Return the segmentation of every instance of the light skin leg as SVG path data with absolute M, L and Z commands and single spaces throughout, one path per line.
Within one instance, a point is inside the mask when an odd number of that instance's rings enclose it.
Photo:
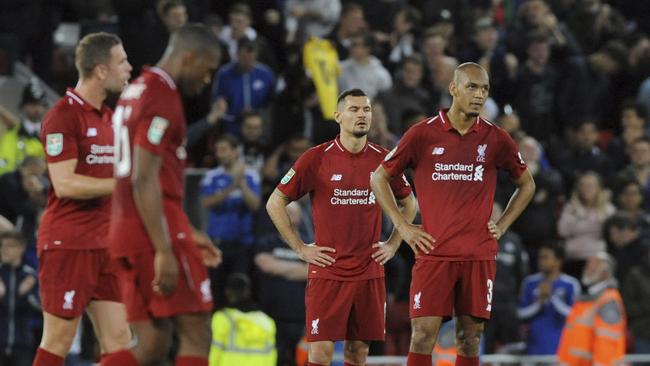
M 479 356 L 480 337 L 484 329 L 485 320 L 467 315 L 461 315 L 457 317 L 456 334 L 457 354 L 467 357 L 475 357 Z
M 330 341 L 319 341 L 315 342 L 309 342 L 309 362 L 324 365 L 329 365 L 332 360 L 334 348 L 334 342 Z
M 69 350 L 76 332 L 81 317 L 69 318 L 63 318 L 43 311 L 44 326 L 42 339 L 39 347 L 49 352 L 64 358 L 67 354 Z
M 370 342 L 368 341 L 346 341 L 344 348 L 344 357 L 345 361 L 351 364 L 356 365 L 365 365 L 367 357 L 369 352 L 369 348 Z
M 418 317 L 411 320 L 412 331 L 409 352 L 424 354 L 432 354 L 438 334 L 440 326 L 442 322 L 442 317 Z
M 87 309 L 87 313 L 92 321 L 95 333 L 99 341 L 102 353 L 111 353 L 121 349 L 128 348 L 131 340 L 131 332 L 126 317 L 126 310 L 122 303 L 111 301 L 92 301 Z

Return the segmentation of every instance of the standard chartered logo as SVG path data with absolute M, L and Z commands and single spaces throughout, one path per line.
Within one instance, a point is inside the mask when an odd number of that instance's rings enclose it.
M 113 164 L 115 160 L 113 155 L 114 151 L 114 146 L 110 145 L 100 145 L 92 144 L 90 148 L 90 153 L 86 156 L 85 160 L 87 164 L 91 165 L 98 164 Z
M 332 196 L 330 202 L 333 205 L 372 205 L 376 204 L 376 199 L 374 193 L 369 189 L 341 189 L 337 188 L 333 190 Z
M 432 181 L 483 181 L 484 166 L 481 164 L 473 165 L 475 164 L 466 164 L 458 163 L 454 164 L 436 163 L 434 166 L 434 171 L 432 174 Z

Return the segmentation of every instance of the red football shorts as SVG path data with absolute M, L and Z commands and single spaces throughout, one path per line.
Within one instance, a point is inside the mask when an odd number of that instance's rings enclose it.
M 342 281 L 323 279 L 309 279 L 306 289 L 306 337 L 308 342 L 348 340 L 384 340 L 385 332 L 386 295 L 384 277 L 366 280 L 352 281 Z
M 40 293 L 43 310 L 48 313 L 65 318 L 74 318 L 82 315 L 91 300 L 100 300 L 121 302 L 121 298 L 118 279 L 116 274 L 118 265 L 115 260 L 111 259 L 107 249 L 77 250 L 44 250 L 39 257 L 39 268 L 38 273 L 40 288 Z
M 410 318 L 430 316 L 437 316 L 448 318 L 454 315 L 470 315 L 478 318 L 489 319 L 491 310 L 492 293 L 496 271 L 496 260 L 474 261 L 449 261 L 417 260 L 412 270 L 412 278 L 410 290 Z
M 173 293 L 167 296 L 161 296 L 153 291 L 152 284 L 154 277 L 154 251 L 146 251 L 123 257 L 118 258 L 120 283 L 128 320 L 131 323 L 137 322 L 154 318 L 166 318 L 181 314 L 201 312 L 206 312 L 212 310 L 212 299 L 210 285 L 210 281 L 199 250 L 190 240 L 181 244 L 173 244 L 173 251 L 177 261 L 179 273 L 177 285 Z

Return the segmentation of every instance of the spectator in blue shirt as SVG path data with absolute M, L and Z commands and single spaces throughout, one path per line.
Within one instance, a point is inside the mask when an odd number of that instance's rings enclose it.
M 256 170 L 246 167 L 240 157 L 240 142 L 233 135 L 225 134 L 218 138 L 215 144 L 216 159 L 220 162 L 218 167 L 207 172 L 201 184 L 201 204 L 209 210 L 207 232 L 223 253 L 223 262 L 211 275 L 216 306 L 222 305 L 223 295 L 222 291 L 225 278 L 231 273 L 237 272 L 248 273 L 251 267 L 250 248 L 254 242 L 253 223 L 254 214 L 260 206 L 260 179 L 259 174 Z
M 244 37 L 238 41 L 238 59 L 222 67 L 216 74 L 212 89 L 212 98 L 213 102 L 219 99 L 225 100 L 228 107 L 226 113 L 222 118 L 222 131 L 240 137 L 241 117 L 244 112 L 263 109 L 268 106 L 275 88 L 275 77 L 273 72 L 267 65 L 257 62 L 258 52 L 257 42 Z
M 522 283 L 517 314 L 519 319 L 528 323 L 528 333 L 526 343 L 528 355 L 538 355 L 555 354 L 557 349 L 566 317 L 580 292 L 580 284 L 577 279 L 561 272 L 562 264 L 564 257 L 564 249 L 554 244 L 542 244 L 538 253 L 538 267 L 540 272 L 526 277 Z

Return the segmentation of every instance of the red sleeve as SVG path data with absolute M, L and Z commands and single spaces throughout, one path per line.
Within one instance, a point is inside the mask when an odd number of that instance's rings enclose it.
M 396 176 L 391 179 L 390 185 L 396 199 L 399 200 L 403 199 L 409 196 L 412 191 L 407 179 L 405 175 L 401 174 L 400 176 Z
M 517 145 L 508 133 L 503 130 L 498 129 L 501 149 L 500 147 L 496 162 L 497 168 L 507 170 L 512 179 L 518 179 L 527 168 L 527 167 L 520 153 Z
M 158 155 L 162 155 L 165 149 L 164 148 L 169 142 L 178 121 L 173 121 L 169 116 L 165 102 L 166 99 L 164 95 L 155 95 L 151 92 L 143 95 L 138 103 L 140 103 L 143 109 L 141 114 L 142 118 L 135 124 L 134 139 L 134 144 L 144 148 L 154 154 Z
M 401 174 L 405 169 L 416 166 L 417 160 L 417 154 L 416 152 L 418 148 L 417 144 L 416 133 L 417 128 L 414 126 L 407 131 L 399 142 L 397 146 L 386 155 L 382 164 L 384 168 L 391 177 L 395 177 Z
M 79 126 L 81 125 L 75 112 L 71 109 L 65 106 L 56 105 L 45 117 L 43 121 L 40 136 L 43 145 L 46 153 L 46 159 L 49 164 L 72 159 L 78 159 L 78 148 Z
M 311 167 L 315 165 L 313 161 L 316 151 L 312 148 L 306 152 L 300 157 L 283 177 L 277 187 L 277 189 L 287 196 L 291 201 L 295 201 L 314 189 L 315 176 L 311 171 Z

